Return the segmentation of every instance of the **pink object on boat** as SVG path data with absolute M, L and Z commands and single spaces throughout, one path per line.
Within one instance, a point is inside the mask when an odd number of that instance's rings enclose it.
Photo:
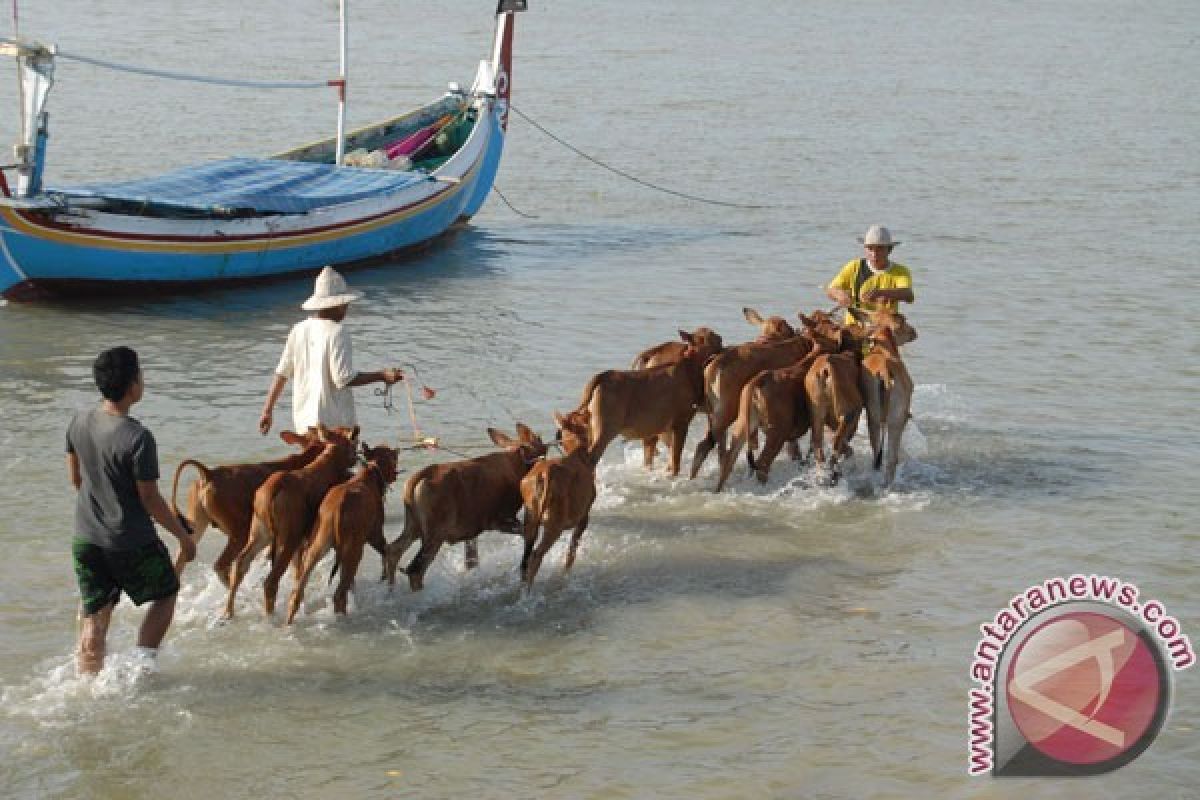
M 386 148 L 385 152 L 389 160 L 402 156 L 409 156 L 425 145 L 440 129 L 449 117 L 444 117 L 436 122 L 411 134 Z

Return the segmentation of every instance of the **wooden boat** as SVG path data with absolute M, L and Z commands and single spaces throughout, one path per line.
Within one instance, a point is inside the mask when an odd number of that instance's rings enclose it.
M 0 168 L 0 295 L 13 300 L 68 294 L 125 293 L 255 281 L 284 275 L 309 274 L 328 264 L 347 266 L 377 261 L 426 243 L 468 220 L 481 208 L 491 189 L 504 146 L 510 94 L 514 13 L 525 9 L 525 0 L 499 0 L 492 57 L 481 61 L 469 91 L 452 84 L 443 97 L 414 111 L 346 134 L 342 130 L 345 96 L 344 25 L 342 77 L 329 83 L 343 90 L 337 136 L 265 158 L 233 158 L 194 166 L 151 178 L 114 183 L 55 188 L 41 186 L 47 138 L 46 95 L 53 82 L 54 48 L 17 39 L 0 40 L 0 53 L 15 56 L 22 81 L 23 120 L 16 164 Z

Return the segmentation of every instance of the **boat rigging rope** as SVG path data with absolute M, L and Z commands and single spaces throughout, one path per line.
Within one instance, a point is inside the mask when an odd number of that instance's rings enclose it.
M 58 50 L 55 54 L 58 58 L 80 62 L 103 68 L 160 78 L 235 87 L 262 89 L 298 89 L 327 88 L 332 85 L 330 81 L 263 81 L 231 79 L 155 69 L 107 61 L 79 54 Z
M 742 209 L 763 209 L 776 208 L 779 206 L 735 203 L 707 198 L 675 190 L 647 181 L 602 161 L 584 152 L 547 129 L 510 103 L 509 109 L 548 137 L 585 159 L 619 176 L 650 189 L 705 204 Z
M 537 219 L 537 215 L 524 212 L 516 208 L 499 189 L 494 183 L 491 189 L 503 202 L 508 208 L 519 216 L 524 218 Z

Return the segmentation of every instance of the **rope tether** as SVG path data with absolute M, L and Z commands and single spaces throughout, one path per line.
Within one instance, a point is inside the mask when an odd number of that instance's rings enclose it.
M 725 207 L 757 210 L 761 209 L 780 208 L 780 206 L 735 203 L 707 198 L 671 189 L 639 178 L 625 171 L 604 162 L 586 153 L 553 133 L 514 106 L 510 104 L 509 109 L 544 134 L 581 157 L 600 167 L 640 185 L 653 190 L 701 203 Z

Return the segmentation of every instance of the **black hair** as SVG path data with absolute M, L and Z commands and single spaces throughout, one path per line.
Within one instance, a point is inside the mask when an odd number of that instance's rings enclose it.
M 95 383 L 104 398 L 112 402 L 119 402 L 126 394 L 137 379 L 140 371 L 138 356 L 131 348 L 120 346 L 102 352 L 94 361 L 93 372 Z

